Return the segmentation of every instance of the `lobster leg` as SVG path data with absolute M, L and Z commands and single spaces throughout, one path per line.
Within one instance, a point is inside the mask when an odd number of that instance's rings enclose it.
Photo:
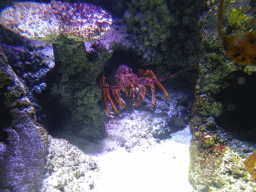
M 121 106 L 123 108 L 127 107 L 126 106 L 126 105 L 122 98 L 121 97 L 120 92 L 117 90 L 113 90 L 112 92 L 116 100 Z
M 155 88 L 153 83 L 150 84 L 152 95 L 152 104 L 151 108 L 153 108 L 155 105 Z
M 165 88 L 163 86 L 159 81 L 156 81 L 157 86 L 161 89 L 162 89 L 166 97 L 166 101 L 168 101 L 169 97 L 169 95 Z M 157 80 L 157 78 L 153 72 L 152 70 L 146 70 L 144 74 L 145 75 L 150 75 L 153 80 Z M 152 99 L 153 100 L 153 96 Z M 151 102 L 153 103 L 153 101 Z
M 110 93 L 109 86 L 105 81 L 105 79 L 104 74 L 101 78 L 101 88 L 103 96 L 104 102 L 106 107 L 107 115 L 110 116 L 110 111 L 108 106 L 108 102 L 107 101 L 109 100 L 115 112 L 115 113 L 119 114 L 119 112 L 114 103 L 112 99 L 111 98 Z M 106 87 L 108 88 L 105 88 Z

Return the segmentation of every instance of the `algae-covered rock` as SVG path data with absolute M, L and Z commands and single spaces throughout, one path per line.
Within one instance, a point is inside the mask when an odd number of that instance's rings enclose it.
M 225 148 L 224 152 L 220 154 L 212 153 L 206 154 L 199 150 L 198 146 L 192 145 L 190 148 L 190 156 L 191 160 L 190 165 L 190 174 L 189 179 L 195 191 L 207 191 L 216 192 L 233 191 L 237 192 L 242 191 L 255 191 L 256 184 L 250 176 L 244 165 L 244 158 L 242 158 L 230 148 Z
M 60 102 L 65 108 L 71 112 L 72 124 L 76 126 L 69 128 L 81 137 L 100 138 L 104 133 L 104 112 L 99 108 L 98 103 L 101 98 L 101 91 L 96 85 L 96 79 L 97 77 L 103 69 L 103 65 L 111 55 L 108 51 L 99 50 L 97 54 L 89 55 L 86 51 L 84 43 L 80 42 L 74 42 L 69 40 L 64 37 L 61 37 L 53 44 L 55 56 L 56 66 L 60 78 L 55 78 L 56 82 L 53 86 L 52 91 L 53 95 L 58 97 Z
M 83 90 L 76 92 L 74 98 L 75 98 L 74 102 L 74 106 L 76 106 L 76 110 L 73 111 L 73 115 L 72 120 L 78 124 L 79 125 L 83 127 L 84 128 L 78 131 L 78 135 L 81 137 L 94 138 L 98 139 L 97 137 L 101 136 L 104 132 L 103 120 L 105 119 L 105 114 L 98 104 L 98 103 L 101 98 L 101 92 L 97 87 L 93 86 L 88 86 L 83 89 Z
M 135 30 L 139 34 L 144 34 L 144 39 L 142 39 L 142 40 L 146 46 L 150 45 L 154 47 L 158 46 L 159 44 L 164 42 L 166 40 L 165 39 L 169 38 L 171 34 L 171 30 L 168 29 L 175 21 L 174 17 L 170 14 L 170 10 L 169 10 L 167 2 L 163 0 L 142 0 L 138 1 L 132 0 L 130 5 L 129 3 L 129 9 L 130 13 L 134 16 L 131 18 L 126 15 L 126 18 L 128 26 L 129 27 L 136 23 L 140 25 L 141 28 L 134 28 L 130 30 Z M 136 12 L 136 9 L 140 10 L 140 12 Z
M 252 88 L 254 78 L 249 78 L 252 82 L 246 82 L 245 77 L 252 75 L 255 69 L 254 65 L 242 65 L 229 57 L 226 51 L 227 45 L 223 44 L 218 32 L 218 1 L 211 6 L 209 5 L 210 10 L 204 13 L 204 16 L 201 21 L 202 25 L 202 40 L 203 56 L 199 64 L 200 74 L 196 87 L 196 98 L 193 106 L 191 122 L 190 123 L 193 136 L 190 152 L 190 171 L 189 180 L 195 191 L 221 191 L 256 191 L 255 183 L 246 169 L 244 163 L 245 157 L 253 152 L 255 148 L 251 142 L 256 140 L 248 130 L 254 130 L 251 124 L 255 124 L 253 116 L 247 115 L 247 107 L 253 107 L 254 97 L 248 97 L 247 91 Z M 236 34 L 238 43 L 243 41 L 242 34 L 249 30 L 248 28 L 251 16 L 248 1 L 225 1 L 225 5 L 223 18 L 223 33 L 226 35 Z M 245 110 L 239 106 L 245 106 Z M 243 17 L 246 16 L 247 20 Z
M 170 69 L 174 66 L 185 66 L 193 63 L 198 60 L 200 53 L 200 49 L 199 44 L 200 40 L 199 29 L 199 24 L 198 20 L 200 11 L 206 6 L 206 0 L 194 1 L 183 1 L 173 0 L 169 1 L 165 0 L 132 0 L 129 4 L 129 9 L 125 12 L 124 17 L 126 23 L 129 31 L 136 35 L 137 39 L 135 40 L 141 42 L 138 46 L 138 53 L 140 53 L 147 62 L 147 64 L 152 64 L 163 65 Z

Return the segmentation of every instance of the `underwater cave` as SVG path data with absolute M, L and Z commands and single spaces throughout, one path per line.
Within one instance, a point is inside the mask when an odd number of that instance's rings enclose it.
M 60 78 L 58 75 L 58 65 L 56 65 L 54 69 L 49 72 L 48 73 L 45 79 L 47 85 L 47 89 L 43 91 L 39 94 L 34 95 L 36 99 L 38 104 L 37 113 L 37 121 L 45 127 L 49 132 L 49 133 L 55 137 L 60 133 L 65 132 L 65 126 L 72 124 L 72 115 L 68 108 L 66 108 L 60 104 L 59 99 L 61 99 L 51 95 L 51 88 L 54 83 Z M 120 65 L 126 65 L 131 68 L 134 73 L 138 75 L 138 69 L 142 68 L 146 69 L 150 69 L 154 71 L 154 72 L 160 69 L 155 65 L 143 66 L 142 57 L 137 54 L 134 50 L 130 49 L 126 50 L 122 49 L 118 49 L 113 52 L 111 57 L 104 65 L 104 69 L 98 77 L 96 86 L 100 86 L 99 80 L 103 72 L 107 82 L 111 86 L 115 86 L 115 75 L 117 70 Z M 198 75 L 197 68 L 193 66 L 192 70 L 185 71 L 178 75 L 162 82 L 165 88 L 169 88 L 176 91 L 183 91 L 189 94 L 192 100 L 194 92 L 194 88 Z M 132 103 L 132 99 L 127 97 L 122 92 L 122 97 L 125 101 L 127 103 L 127 107 L 122 110 L 127 112 L 133 110 Z M 176 73 L 180 71 L 185 67 L 181 67 L 170 70 L 170 74 Z M 99 102 L 102 110 L 105 110 L 104 102 L 101 99 Z M 88 58 L 90 60 L 95 60 L 95 55 L 89 53 Z M 143 108 L 143 104 L 137 108 L 138 109 Z M 156 85 L 156 88 L 159 92 L 159 89 Z
M 54 83 L 58 78 L 58 66 L 56 66 L 53 70 L 49 71 L 46 76 L 45 81 L 47 85 L 47 88 L 39 93 L 34 93 L 32 99 L 35 98 L 35 103 L 37 103 L 35 106 L 36 110 L 37 122 L 43 125 L 46 129 L 51 135 L 55 136 L 59 133 L 64 131 L 64 127 L 69 123 L 71 118 L 71 114 L 69 110 L 61 105 L 59 102 L 59 98 L 51 95 L 51 90 Z
M 254 88 L 256 80 L 256 74 L 249 75 L 241 71 L 237 71 L 232 73 L 232 77 L 230 81 L 230 85 L 226 89 L 222 90 L 217 99 L 219 101 L 223 104 L 223 112 L 220 116 L 215 118 L 217 125 L 221 127 L 226 131 L 232 134 L 236 138 L 246 141 L 256 143 L 256 130 L 255 113 L 256 103 L 255 101 L 256 97 L 256 93 L 253 88 Z
M 106 81 L 110 86 L 114 86 L 116 85 L 115 80 L 115 75 L 120 65 L 125 65 L 132 69 L 132 72 L 136 74 L 137 76 L 139 68 L 143 68 L 143 64 L 142 57 L 138 55 L 139 54 L 132 49 L 123 50 L 125 49 L 116 49 L 113 53 L 110 59 L 105 63 L 103 71 L 101 72 L 97 78 L 97 85 L 100 86 L 100 79 L 103 74 L 105 75 Z M 123 99 L 124 99 L 127 104 L 127 106 L 123 109 L 120 111 L 127 111 L 125 112 L 131 111 L 133 110 L 132 103 L 133 102 L 131 98 L 126 96 L 122 91 L 121 93 Z M 102 110 L 105 110 L 105 105 L 102 99 L 100 103 Z M 116 105 L 118 105 L 118 104 L 115 100 L 116 99 L 113 100 Z M 113 96 L 112 94 L 110 95 Z
M 105 63 L 103 71 L 106 78 L 110 86 L 113 85 L 114 79 L 115 74 L 118 69 L 119 66 L 122 65 L 126 65 L 131 68 L 132 68 L 132 71 L 136 74 L 138 74 L 138 69 L 142 67 L 142 59 L 135 51 L 130 49 L 128 50 L 127 50 L 118 49 L 114 51 L 112 57 Z M 100 73 L 99 78 L 101 75 Z M 99 79 L 96 80 L 99 81 Z
M 51 135 L 55 136 L 59 133 L 63 131 L 64 131 L 64 126 L 68 124 L 70 119 L 71 119 L 71 115 L 70 112 L 59 103 L 58 99 L 50 95 L 50 90 L 45 90 L 47 91 L 43 91 L 40 95 L 35 95 L 35 96 L 38 101 L 40 108 L 37 112 L 37 122 L 43 125 Z
M 45 127 L 50 134 L 56 137 L 59 133 L 63 132 L 65 128 L 68 124 L 72 124 L 71 116 L 71 112 L 66 108 L 59 103 L 59 98 L 51 95 L 51 89 L 54 82 L 58 81 L 58 65 L 56 65 L 54 69 L 47 74 L 45 81 L 47 85 L 47 89 L 38 94 L 33 95 L 36 99 L 36 103 L 38 103 L 37 112 L 37 121 Z M 112 57 L 105 63 L 103 71 L 110 85 L 113 85 L 114 80 L 114 76 L 116 71 L 120 65 L 126 65 L 132 68 L 136 74 L 138 70 L 142 64 L 141 59 L 135 51 L 131 50 L 126 50 L 118 49 L 114 51 Z M 92 60 L 96 59 L 94 54 L 88 54 L 88 59 Z M 104 103 L 100 99 L 100 104 L 103 111 L 105 108 Z M 99 86 L 99 80 L 100 74 L 97 79 L 97 86 Z

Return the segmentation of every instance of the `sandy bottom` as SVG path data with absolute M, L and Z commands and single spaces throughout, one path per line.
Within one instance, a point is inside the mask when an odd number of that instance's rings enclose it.
M 43 192 L 55 192 L 64 191 L 71 192 L 75 191 L 83 192 L 87 191 L 96 192 L 192 192 L 192 186 L 188 183 L 189 161 L 189 151 L 190 141 L 192 137 L 189 130 L 189 126 L 182 130 L 171 134 L 169 139 L 157 139 L 153 137 L 153 133 L 158 130 L 164 130 L 167 124 L 165 119 L 151 117 L 148 112 L 135 112 L 122 118 L 117 118 L 107 122 L 106 127 L 107 136 L 103 139 L 95 143 L 87 142 L 83 139 L 72 136 L 67 141 L 62 139 L 57 139 L 53 140 L 51 155 L 48 164 L 53 165 L 54 169 L 48 172 L 45 183 Z
M 111 191 L 112 192 L 136 192 L 143 191 L 176 192 L 188 192 L 192 191 L 192 187 L 188 182 L 189 152 L 189 145 L 191 137 L 189 133 L 189 126 L 186 129 L 173 135 L 172 139 L 169 139 L 159 144 L 146 149 L 136 148 L 129 153 L 125 149 L 121 148 L 111 152 L 101 154 L 96 156 L 100 169 L 99 175 L 100 175 L 99 179 L 96 183 L 95 190 L 101 192 Z

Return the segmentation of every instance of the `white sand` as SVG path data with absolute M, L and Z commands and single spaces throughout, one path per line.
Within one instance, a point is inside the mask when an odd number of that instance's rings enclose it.
M 189 150 L 189 142 L 191 138 L 189 134 L 189 126 L 185 130 L 176 133 L 172 138 L 152 147 L 145 149 L 136 148 L 129 153 L 123 147 L 114 151 L 100 155 L 97 158 L 99 162 L 100 172 L 100 178 L 95 184 L 95 190 L 101 192 L 141 192 L 139 191 L 148 192 L 154 191 L 165 192 L 188 192 L 192 191 L 192 187 L 188 182 Z

